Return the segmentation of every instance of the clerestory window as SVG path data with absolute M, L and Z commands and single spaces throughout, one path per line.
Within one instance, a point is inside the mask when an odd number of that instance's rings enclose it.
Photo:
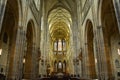
M 63 53 L 66 51 L 66 41 L 63 39 L 59 39 L 55 41 L 54 42 L 54 48 L 53 46 L 54 50 L 54 53 L 62 54 Z

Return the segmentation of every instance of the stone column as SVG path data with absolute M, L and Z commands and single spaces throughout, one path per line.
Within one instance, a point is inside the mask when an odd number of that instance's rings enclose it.
M 16 79 L 17 77 L 18 72 L 17 74 L 17 72 L 19 61 L 20 48 L 20 29 L 19 27 L 17 33 L 16 38 L 17 36 L 16 41 L 15 52 L 14 57 L 14 61 L 13 68 L 14 66 L 13 71 L 13 77 L 11 78 Z
M 23 73 L 23 62 L 25 51 L 25 40 L 26 42 L 25 38 L 26 36 L 25 31 L 21 30 L 23 29 L 21 27 L 19 31 L 20 32 L 19 39 L 19 41 L 17 45 L 19 45 L 18 48 L 18 53 L 19 51 L 18 56 L 18 60 L 16 74 L 17 72 L 16 77 L 17 80 L 22 79 Z
M 19 70 L 18 68 L 19 72 L 18 70 L 19 75 L 18 75 L 20 80 L 22 79 L 23 75 L 23 61 L 25 53 L 26 49 L 25 51 L 26 45 L 26 32 L 23 30 L 21 30 L 21 38 L 20 36 L 21 40 L 21 41 L 20 45 L 21 43 L 20 49 L 19 62 Z
M 16 72 L 17 74 L 16 75 L 16 79 L 20 79 L 21 75 L 20 71 L 22 71 L 21 67 L 21 63 L 24 63 L 23 62 L 22 58 L 23 59 L 22 57 L 23 53 L 22 51 L 23 47 L 23 32 L 21 28 L 19 30 L 19 37 L 17 45 L 19 45 L 18 48 L 18 59 Z M 22 59 L 22 62 L 21 61 Z
M 43 67 L 43 71 L 44 69 L 43 74 L 46 75 L 46 61 L 47 53 L 47 49 L 49 45 L 47 44 L 48 42 L 47 38 L 48 40 L 47 36 L 49 35 L 47 33 L 49 28 L 48 28 L 47 24 L 46 20 L 47 21 L 46 17 L 44 21 L 45 22 L 44 27 L 45 27 L 44 32 L 44 41 L 43 42 L 44 46 L 43 44 L 44 49 L 43 54 L 42 52 L 44 60 Z
M 119 0 L 113 0 L 113 3 L 115 11 L 117 21 L 118 25 L 119 32 L 120 34 L 120 4 Z
M 35 72 L 36 74 L 36 68 L 35 70 L 36 66 L 36 47 L 35 43 L 33 43 L 32 50 L 32 70 L 31 79 L 33 79 L 34 80 L 36 76 Z
M 94 35 L 95 35 L 95 39 L 96 49 L 96 53 L 97 65 L 98 73 L 97 73 L 98 75 L 98 79 L 100 79 L 101 73 L 101 67 L 102 69 L 101 65 L 102 67 L 101 58 L 101 54 L 99 54 L 100 52 L 99 41 L 97 33 L 97 30 Z
M 96 44 L 97 46 L 95 35 L 96 37 L 96 32 L 94 30 L 94 39 L 93 40 L 94 52 L 95 64 L 96 77 L 98 78 L 98 73 L 99 75 L 98 71 L 98 67 L 99 67 L 97 63 L 98 63 L 97 56 L 97 51 L 96 47 L 97 49 Z
M 23 29 L 22 31 L 22 28 L 18 28 L 18 33 L 16 43 L 16 50 L 14 62 L 14 74 L 13 78 L 18 80 L 21 79 L 22 79 L 23 73 L 23 61 L 26 49 L 26 33 Z
M 38 50 L 36 44 L 34 44 L 33 49 L 33 54 L 32 52 L 33 56 L 33 59 L 32 57 L 33 61 L 32 60 L 33 64 L 33 70 L 32 70 L 34 78 L 35 80 L 38 76 L 38 69 L 39 71 L 38 66 Z
M 82 57 L 83 61 L 83 68 L 84 72 L 83 70 L 83 75 L 85 78 L 89 78 L 90 77 L 89 74 L 89 67 L 88 54 L 88 45 L 87 41 L 84 45 L 84 52 Z
M 78 52 L 78 43 L 77 45 L 78 41 L 78 29 L 76 21 L 78 20 L 74 19 L 73 20 L 73 27 L 72 25 L 73 29 L 72 27 L 73 39 L 73 43 L 74 55 L 77 56 Z
M 21 47 L 20 40 L 20 36 L 21 30 L 20 32 L 20 27 L 18 27 L 17 35 L 15 36 L 17 36 L 16 41 L 16 42 L 15 46 L 16 44 L 14 57 L 13 66 L 13 70 L 12 74 L 13 72 L 12 77 L 13 80 L 18 78 L 16 77 L 20 74 L 17 72 L 18 70 L 19 65 L 18 67 L 19 63 L 19 55 L 21 51 L 20 50 L 20 45 Z
M 35 71 L 35 78 L 38 78 L 39 76 L 39 45 L 38 47 L 36 43 L 35 50 L 36 55 L 35 62 L 36 60 Z
M 7 0 L 0 0 L 0 31 L 1 33 L 2 24 L 4 16 L 6 6 L 7 2 Z
M 45 75 L 46 73 L 46 67 L 45 60 L 47 49 L 47 45 L 48 47 L 47 42 L 47 31 L 49 28 L 47 26 L 47 17 L 46 13 L 45 4 L 46 4 L 44 0 L 43 2 L 43 8 L 42 12 L 43 20 L 41 21 L 43 21 L 42 25 L 43 23 L 42 28 L 43 26 L 43 31 L 42 38 L 43 38 L 41 42 L 42 43 L 41 48 L 41 55 L 43 59 L 44 57 L 43 61 L 44 59 L 43 63 L 42 68 L 41 66 L 42 70 L 42 75 Z
M 9 55 L 10 55 L 8 51 L 9 51 L 9 39 L 6 45 L 6 43 L 2 43 L 2 55 L 0 57 L 0 69 L 3 68 L 3 73 L 6 77 L 8 75 L 9 61 Z
M 82 61 L 80 59 L 79 64 L 79 69 L 80 73 L 79 71 L 79 76 L 82 77 L 82 62 L 81 64 Z
M 78 44 L 79 40 L 78 42 L 78 28 L 77 19 L 76 16 L 72 17 L 73 19 L 72 29 L 71 27 L 73 35 L 73 47 L 72 45 L 73 49 L 73 54 L 72 52 L 74 60 L 76 58 L 77 58 L 79 52 L 77 51 L 79 51 Z M 78 70 L 76 69 L 78 69 L 76 63 L 74 65 L 74 74 L 77 74 L 75 75 L 79 74 Z
M 98 75 L 100 80 L 107 80 L 108 77 L 107 72 L 107 68 L 106 57 L 105 53 L 104 44 L 103 33 L 102 26 L 98 26 L 97 29 L 96 37 L 97 41 L 96 43 L 97 45 L 97 55 L 98 67 L 98 71 L 99 75 Z

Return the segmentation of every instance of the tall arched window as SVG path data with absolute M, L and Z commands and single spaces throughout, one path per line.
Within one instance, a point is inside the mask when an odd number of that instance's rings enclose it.
M 59 39 L 58 44 L 58 51 L 62 51 L 62 43 L 61 39 Z
M 54 54 L 64 54 L 66 51 L 66 41 L 63 39 L 57 39 L 59 40 L 55 40 L 53 44 L 53 48 Z
M 54 44 L 54 50 L 57 51 L 57 41 L 55 41 Z
M 63 51 L 67 50 L 66 49 L 66 43 L 64 39 L 62 43 L 63 45 Z

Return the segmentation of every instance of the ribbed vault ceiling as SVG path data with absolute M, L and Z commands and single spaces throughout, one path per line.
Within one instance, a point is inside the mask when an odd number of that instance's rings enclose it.
M 70 1 L 66 0 L 47 0 L 49 1 L 49 5 L 48 3 L 49 7 L 51 7 L 51 8 L 55 6 L 57 7 L 52 9 L 54 10 L 52 10 L 50 11 L 48 17 L 49 28 L 51 37 L 54 39 L 62 38 L 67 39 L 69 38 L 70 34 L 70 25 L 72 24 L 71 15 L 69 11 L 72 9 L 70 8 L 74 5 L 70 5 L 72 6 L 69 5 L 75 3 L 71 0 Z M 67 9 L 64 8 L 65 5 Z M 68 9 L 70 10 L 67 10 Z

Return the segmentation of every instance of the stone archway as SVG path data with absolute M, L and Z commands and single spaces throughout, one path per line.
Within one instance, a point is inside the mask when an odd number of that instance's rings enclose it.
M 19 14 L 18 1 L 16 0 L 8 0 L 6 6 L 5 12 L 3 20 L 2 27 L 0 35 L 0 47 L 2 50 L 1 58 L 0 59 L 2 62 L 0 62 L 0 66 L 1 64 L 0 68 L 3 68 L 3 72 L 7 78 L 8 79 L 13 79 L 14 71 L 14 67 L 13 69 L 14 65 L 15 53 L 16 37 L 18 26 Z
M 101 20 L 103 28 L 104 44 L 104 46 L 106 58 L 107 67 L 108 77 L 110 79 L 116 76 L 117 78 L 117 72 L 114 72 L 117 70 L 115 66 L 115 61 L 118 57 L 117 50 L 120 46 L 119 44 L 120 40 L 120 36 L 119 32 L 116 18 L 115 13 L 114 7 L 113 5 L 113 1 L 111 0 L 104 0 L 102 1 L 101 14 Z
M 32 72 L 33 68 L 33 61 L 32 63 L 33 57 L 33 34 L 34 36 L 33 27 L 34 27 L 32 21 L 29 21 L 27 27 L 26 40 L 26 44 L 27 48 L 25 56 L 24 55 L 25 60 L 23 64 L 23 70 L 24 68 L 23 73 L 23 78 L 26 79 L 32 79 L 33 70 Z M 35 64 L 34 63 L 34 65 L 35 65 Z
M 96 64 L 95 59 L 96 61 L 95 57 L 94 48 L 94 39 L 93 26 L 92 22 L 89 20 L 87 20 L 86 29 L 87 27 L 86 34 L 87 39 L 86 37 L 87 43 L 86 42 L 87 47 L 88 61 L 87 65 L 88 67 L 89 72 L 88 70 L 89 73 L 88 74 L 91 79 L 96 79 L 97 78 L 96 69 Z

